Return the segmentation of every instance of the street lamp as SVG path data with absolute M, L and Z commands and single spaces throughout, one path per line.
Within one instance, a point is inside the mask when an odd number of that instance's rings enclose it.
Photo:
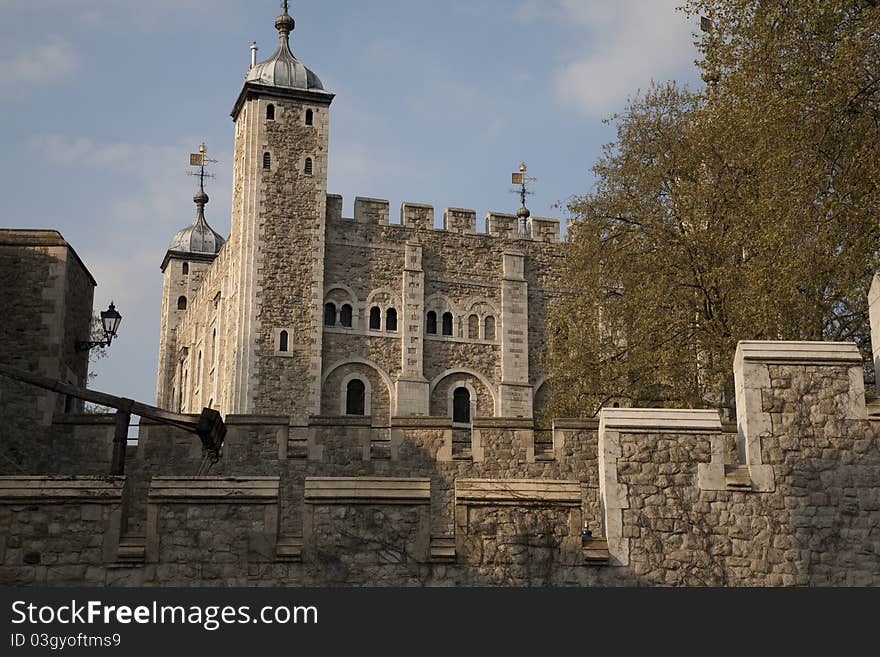
M 121 314 L 117 311 L 113 302 L 111 302 L 108 309 L 100 313 L 102 328 L 104 335 L 104 339 L 100 341 L 84 341 L 76 340 L 74 349 L 78 352 L 88 351 L 93 348 L 98 347 L 109 347 L 113 338 L 117 337 L 117 331 L 122 319 Z

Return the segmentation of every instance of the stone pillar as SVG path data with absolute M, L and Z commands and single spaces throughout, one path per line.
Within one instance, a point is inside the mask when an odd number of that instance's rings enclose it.
M 500 408 L 496 410 L 501 417 L 532 418 L 532 389 L 529 382 L 528 347 L 528 286 L 524 277 L 524 254 L 512 251 L 504 251 L 503 258 L 502 306 L 502 378 L 500 394 Z
M 406 244 L 405 263 L 403 278 L 403 314 L 401 359 L 401 374 L 396 383 L 396 402 L 394 412 L 395 416 L 427 416 L 429 412 L 429 383 L 423 375 L 423 358 L 424 346 L 423 337 L 424 297 L 425 288 L 424 273 L 422 266 L 422 245 L 415 240 Z

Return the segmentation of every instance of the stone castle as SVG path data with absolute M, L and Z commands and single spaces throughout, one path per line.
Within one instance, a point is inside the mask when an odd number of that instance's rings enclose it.
M 198 192 L 196 221 L 174 237 L 162 265 L 164 278 L 157 399 L 160 406 L 195 413 L 207 405 L 224 413 L 286 416 L 305 427 L 311 417 L 369 417 L 376 427 L 388 427 L 390 417 L 446 417 L 466 428 L 476 416 L 532 419 L 536 401 L 543 402 L 541 362 L 548 304 L 556 295 L 561 250 L 558 219 L 531 218 L 524 206 L 517 215 L 489 213 L 485 233 L 477 233 L 477 212 L 463 209 L 445 209 L 442 229 L 436 229 L 433 207 L 404 202 L 399 224 L 390 222 L 388 201 L 356 198 L 353 219 L 342 217 L 342 197 L 327 194 L 328 146 L 332 93 L 291 54 L 289 40 L 295 23 L 286 10 L 275 22 L 281 42 L 270 59 L 252 66 L 232 112 L 235 125 L 232 230 L 227 243 L 205 223 L 206 193 Z
M 556 221 L 490 213 L 485 234 L 478 234 L 473 211 L 446 210 L 443 230 L 434 229 L 432 208 L 404 203 L 399 224 L 390 223 L 387 202 L 357 198 L 353 220 L 341 217 L 341 199 L 326 194 L 328 111 L 333 97 L 288 50 L 293 21 L 286 11 L 275 21 L 282 40 L 273 57 L 251 69 L 232 114 L 236 121 L 232 232 L 227 243 L 206 225 L 204 190 L 196 196 L 196 221 L 174 237 L 165 259 L 158 406 L 193 415 L 206 405 L 222 411 L 228 432 L 218 461 L 209 464 L 198 438 L 182 429 L 142 419 L 137 444 L 128 446 L 124 475 L 110 476 L 115 416 L 81 414 L 77 400 L 0 377 L 0 585 L 219 586 L 437 585 L 590 586 L 763 586 L 880 585 L 880 415 L 866 402 L 862 358 L 855 345 L 843 343 L 742 342 L 734 359 L 737 424 L 723 424 L 715 410 L 603 409 L 597 419 L 534 420 L 546 396 L 539 359 L 562 251 Z M 88 326 L 94 282 L 69 245 L 53 231 L 0 231 L 0 294 L 16 314 L 0 326 L 4 364 L 85 387 L 86 361 L 72 340 Z M 876 358 L 880 358 L 880 275 L 876 276 L 870 299 Z M 29 288 L 45 278 L 41 296 Z

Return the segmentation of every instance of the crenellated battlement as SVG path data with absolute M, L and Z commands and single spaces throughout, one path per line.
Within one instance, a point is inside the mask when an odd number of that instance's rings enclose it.
M 529 240 L 550 243 L 560 243 L 560 220 L 555 218 L 532 217 L 529 222 L 529 232 L 524 234 L 518 226 L 516 215 L 497 212 L 488 212 L 485 217 L 486 231 L 478 231 L 477 213 L 474 209 L 448 208 L 443 209 L 441 228 L 435 226 L 435 209 L 432 205 L 407 202 L 401 204 L 398 223 L 390 222 L 390 201 L 383 199 L 356 197 L 354 205 L 354 219 L 343 217 L 343 197 L 339 195 L 327 195 L 327 222 L 352 221 L 359 224 L 390 226 L 420 230 L 430 230 L 465 235 L 489 236 L 509 240 Z

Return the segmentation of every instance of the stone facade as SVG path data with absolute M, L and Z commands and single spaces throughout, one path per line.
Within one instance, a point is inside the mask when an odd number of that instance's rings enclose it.
M 529 420 L 491 419 L 473 421 L 471 453 L 454 454 L 452 422 L 438 418 L 394 418 L 388 435 L 377 431 L 366 418 L 324 418 L 303 429 L 286 417 L 230 416 L 222 458 L 206 476 L 194 476 L 202 457 L 197 437 L 151 423 L 142 427 L 140 444 L 129 455 L 126 477 L 72 476 L 70 461 L 58 461 L 54 475 L 0 477 L 0 584 L 182 585 L 503 585 L 880 586 L 880 423 L 865 411 L 860 357 L 854 345 L 794 343 L 742 343 L 734 371 L 743 402 L 738 408 L 739 432 L 723 427 L 716 412 L 649 409 L 606 409 L 596 421 L 556 421 L 549 449 L 539 446 Z M 55 430 L 99 432 L 98 423 L 78 430 L 72 416 Z M 592 538 L 582 539 L 582 527 L 591 528 Z M 85 455 L 85 463 L 96 463 L 96 453 Z M 104 446 L 113 428 L 106 425 Z
M 90 339 L 93 296 L 96 283 L 73 249 L 57 231 L 2 229 L 0 233 L 0 306 L 5 309 L 4 321 L 0 323 L 0 362 L 14 368 L 85 388 L 88 372 L 88 353 L 75 351 L 75 341 Z M 32 467 L 51 457 L 51 448 L 33 439 L 34 433 L 48 430 L 56 413 L 73 412 L 82 409 L 81 402 L 53 393 L 38 390 L 0 376 L 0 472 L 11 473 Z
M 295 424 L 307 425 L 312 417 L 346 415 L 349 384 L 356 379 L 370 396 L 363 413 L 376 427 L 387 427 L 392 417 L 432 416 L 451 417 L 454 391 L 467 390 L 470 417 L 532 418 L 535 394 L 543 381 L 540 358 L 544 347 L 548 303 L 558 292 L 562 250 L 558 220 L 535 218 L 523 226 L 514 215 L 488 213 L 485 233 L 478 232 L 476 211 L 453 208 L 444 210 L 440 229 L 432 206 L 404 202 L 398 222 L 393 222 L 387 200 L 356 198 L 353 218 L 342 217 L 342 197 L 326 194 L 331 93 L 318 89 L 272 85 L 248 79 L 233 111 L 235 128 L 232 233 L 218 254 L 188 254 L 169 250 L 163 264 L 164 286 L 157 393 L 159 406 L 193 413 L 208 405 L 227 415 L 256 414 L 290 417 Z

